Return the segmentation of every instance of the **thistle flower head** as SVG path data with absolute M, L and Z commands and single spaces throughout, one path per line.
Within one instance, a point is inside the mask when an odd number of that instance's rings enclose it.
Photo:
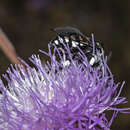
M 35 65 L 35 68 L 31 68 L 28 65 L 26 71 L 22 65 L 19 70 L 17 64 L 15 67 L 11 66 L 11 68 L 7 70 L 7 74 L 3 75 L 8 82 L 7 87 L 3 83 L 0 79 L 0 90 L 2 94 L 0 96 L 0 129 L 3 130 L 97 130 L 102 129 L 109 130 L 113 121 L 116 116 L 118 112 L 126 112 L 127 108 L 123 109 L 115 107 L 119 104 L 126 103 L 126 97 L 120 97 L 121 91 L 124 85 L 124 82 L 121 84 L 114 82 L 113 76 L 106 62 L 106 58 L 104 56 L 100 57 L 102 64 L 100 69 L 91 67 L 82 51 L 79 48 L 80 55 L 84 60 L 83 64 L 79 64 L 74 60 L 72 59 L 72 55 L 68 47 L 66 45 L 67 52 L 71 60 L 71 64 L 66 67 L 62 62 L 58 62 L 55 55 L 55 51 L 59 51 L 56 47 L 52 54 L 50 47 L 49 48 L 49 52 L 45 54 L 49 56 L 50 60 L 46 65 L 43 65 L 39 57 L 39 56 L 34 55 L 30 58 L 31 62 Z M 107 119 L 105 112 L 108 110 L 114 111 L 111 119 Z M 59 52 L 59 57 L 64 60 Z

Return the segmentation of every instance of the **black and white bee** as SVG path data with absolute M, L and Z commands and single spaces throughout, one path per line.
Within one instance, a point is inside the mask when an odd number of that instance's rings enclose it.
M 97 67 L 101 66 L 101 57 L 103 54 L 103 49 L 101 45 L 97 42 L 96 41 L 94 46 L 92 40 L 88 37 L 82 34 L 78 29 L 71 27 L 59 27 L 52 30 L 56 33 L 56 37 L 50 41 L 50 46 L 52 47 L 56 46 L 59 50 L 64 51 L 64 60 L 62 62 L 64 66 L 69 66 L 71 62 L 67 52 L 66 51 L 64 44 L 68 46 L 69 46 L 70 50 L 72 54 L 72 58 L 80 63 L 83 63 L 83 57 L 82 59 L 80 53 L 79 48 L 80 48 L 87 58 L 89 63 L 92 67 Z

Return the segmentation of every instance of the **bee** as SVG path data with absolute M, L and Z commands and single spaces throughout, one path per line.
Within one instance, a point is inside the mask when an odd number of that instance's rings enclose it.
M 81 31 L 76 28 L 70 27 L 60 27 L 52 29 L 56 34 L 55 38 L 53 38 L 50 42 L 50 46 L 52 47 L 56 46 L 59 50 L 64 51 L 64 60 L 62 62 L 64 66 L 69 66 L 71 63 L 70 57 L 69 57 L 66 49 L 65 48 L 64 44 L 68 46 L 72 55 L 72 59 L 76 61 L 78 61 L 78 63 L 83 63 L 85 59 L 81 58 L 81 54 L 79 50 L 80 47 L 80 49 L 85 55 L 86 56 L 89 63 L 92 67 L 97 67 L 101 65 L 101 61 L 100 57 L 102 56 L 104 51 L 103 50 L 102 46 L 97 42 L 96 41 L 94 46 L 92 40 L 93 39 L 91 39 L 80 32 Z

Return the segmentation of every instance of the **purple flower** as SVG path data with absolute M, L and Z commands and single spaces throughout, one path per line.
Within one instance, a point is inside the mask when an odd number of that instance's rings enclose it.
M 17 64 L 15 67 L 11 66 L 11 68 L 7 70 L 7 74 L 3 75 L 6 80 L 7 80 L 8 84 L 7 86 L 3 84 L 2 80 L 0 80 L 0 90 L 2 94 L 0 96 L 0 130 L 101 130 L 99 129 L 109 130 L 115 117 L 116 117 L 118 112 L 124 113 L 127 112 L 128 108 L 117 108 L 117 105 L 121 104 L 126 103 L 126 97 L 120 97 L 120 94 L 125 83 L 115 83 L 111 72 L 106 62 L 106 58 L 100 57 L 102 61 L 101 69 L 91 67 L 86 58 L 80 49 L 81 56 L 84 60 L 84 64 L 80 64 L 71 58 L 71 54 L 69 48 L 67 48 L 67 52 L 70 57 L 71 61 L 70 65 L 66 67 L 62 62 L 58 62 L 55 56 L 55 51 L 58 51 L 57 47 L 52 54 L 51 50 L 49 46 L 49 53 L 42 52 L 50 57 L 51 62 L 47 62 L 47 64 L 43 65 L 41 60 L 40 60 L 39 56 L 34 55 L 30 58 L 31 62 L 35 65 L 35 69 L 26 64 L 27 68 L 26 71 L 23 66 L 18 67 Z M 111 119 L 107 119 L 105 112 L 110 110 L 114 111 Z M 62 61 L 62 57 L 59 53 L 59 56 Z

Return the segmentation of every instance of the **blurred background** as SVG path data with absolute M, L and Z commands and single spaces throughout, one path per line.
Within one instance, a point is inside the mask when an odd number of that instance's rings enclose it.
M 13 44 L 16 50 L 18 55 L 30 64 L 28 58 L 33 54 L 39 54 L 38 50 L 41 49 L 47 51 L 48 42 L 56 35 L 49 30 L 52 28 L 64 26 L 70 26 L 75 27 L 79 29 L 86 35 L 90 37 L 92 32 L 94 33 L 95 39 L 103 44 L 105 50 L 105 54 L 108 55 L 112 52 L 112 55 L 108 63 L 114 75 L 116 82 L 125 80 L 126 82 L 125 86 L 122 93 L 122 96 L 126 96 L 129 101 L 129 103 L 125 106 L 130 107 L 130 19 L 129 14 L 130 10 L 128 0 L 81 0 L 21 0 L 0 0 L 0 26 Z M 130 115 L 119 114 L 115 120 L 112 126 L 112 130 L 130 130 Z M 9 66 L 10 62 L 1 49 L 0 50 L 0 75 L 6 72 L 6 70 Z M 42 54 L 43 59 L 45 59 L 43 56 Z

